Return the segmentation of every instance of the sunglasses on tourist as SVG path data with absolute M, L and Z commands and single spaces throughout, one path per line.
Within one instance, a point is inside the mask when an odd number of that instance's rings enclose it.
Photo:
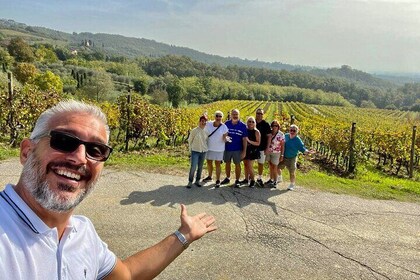
M 259 112 L 255 113 L 258 115 L 263 115 L 263 113 Z
M 292 129 L 291 128 L 290 132 L 296 132 L 296 130 Z
M 218 118 L 222 118 L 222 116 L 221 115 L 217 115 L 214 117 Z
M 70 153 L 75 151 L 82 143 L 85 147 L 86 153 L 86 157 L 93 160 L 100 161 L 106 161 L 112 152 L 112 148 L 102 143 L 96 142 L 86 142 L 71 134 L 64 132 L 56 131 L 54 130 L 49 132 L 49 134 L 40 137 L 49 136 L 50 138 L 50 147 L 58 151 L 66 153 Z

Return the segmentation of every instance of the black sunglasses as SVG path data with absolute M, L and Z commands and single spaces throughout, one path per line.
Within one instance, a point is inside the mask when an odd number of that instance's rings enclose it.
M 86 157 L 93 160 L 100 161 L 106 161 L 112 152 L 112 148 L 102 143 L 96 142 L 86 142 L 71 134 L 64 132 L 57 131 L 53 130 L 48 135 L 50 138 L 50 147 L 54 149 L 65 153 L 69 153 L 74 152 L 82 143 L 85 147 L 86 151 Z
M 296 130 L 292 129 L 290 129 L 290 132 L 296 132 Z
M 219 115 L 214 116 L 217 118 L 221 118 L 223 116 Z

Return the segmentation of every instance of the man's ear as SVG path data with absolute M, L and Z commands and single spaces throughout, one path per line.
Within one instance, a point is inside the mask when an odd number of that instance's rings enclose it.
M 29 139 L 25 139 L 21 142 L 20 147 L 20 160 L 21 164 L 25 164 L 29 156 L 33 149 L 33 142 Z

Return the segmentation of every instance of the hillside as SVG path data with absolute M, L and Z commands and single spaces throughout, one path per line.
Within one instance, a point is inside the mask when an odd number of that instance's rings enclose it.
M 364 72 L 354 69 L 347 65 L 344 65 L 339 68 L 319 69 L 314 69 L 304 72 L 308 72 L 316 76 L 329 78 L 327 77 L 339 78 L 352 81 L 357 82 L 366 86 L 369 86 L 383 88 L 392 88 L 397 86 L 390 81 L 387 81 Z
M 323 77 L 334 77 L 346 80 L 352 82 L 358 82 L 368 86 L 375 86 L 383 88 L 392 87 L 400 80 L 408 80 L 403 77 L 389 77 L 388 82 L 382 79 L 361 71 L 341 67 L 341 68 L 322 69 L 314 67 L 297 65 L 292 65 L 279 62 L 268 62 L 253 60 L 242 59 L 235 57 L 225 57 L 203 53 L 186 47 L 181 47 L 158 42 L 149 39 L 141 38 L 126 37 L 121 35 L 98 33 L 94 34 L 89 32 L 75 33 L 71 34 L 42 27 L 29 26 L 23 23 L 19 23 L 12 20 L 0 19 L 0 40 L 6 40 L 17 36 L 22 37 L 30 43 L 39 43 L 43 42 L 55 45 L 66 45 L 75 49 L 80 48 L 82 41 L 90 40 L 93 44 L 91 47 L 108 55 L 122 56 L 133 58 L 141 56 L 152 57 L 160 57 L 168 55 L 178 55 L 188 57 L 196 61 L 205 63 L 210 65 L 215 64 L 224 67 L 233 65 L 245 67 L 251 67 L 268 69 L 273 70 L 284 70 L 296 72 L 307 72 L 313 75 Z
M 66 81 L 65 91 L 75 92 L 81 85 L 79 80 L 76 85 L 71 82 L 70 72 L 74 73 L 69 64 L 86 65 L 85 69 L 76 70 L 92 76 L 98 66 L 113 76 L 114 82 L 137 83 L 142 80 L 143 85 L 139 91 L 150 94 L 161 89 L 165 92 L 168 85 L 175 85 L 177 78 L 184 78 L 182 87 L 188 94 L 187 102 L 205 103 L 222 99 L 272 100 L 295 101 L 323 104 L 338 105 L 335 98 L 328 98 L 334 102 L 326 102 L 326 95 L 341 95 L 339 104 L 352 104 L 359 107 L 371 107 L 408 110 L 420 110 L 420 86 L 407 76 L 394 77 L 387 75 L 385 80 L 347 65 L 327 69 L 278 63 L 271 63 L 205 54 L 189 48 L 173 46 L 142 38 L 135 38 L 109 34 L 84 32 L 71 34 L 42 27 L 30 26 L 10 20 L 0 20 L 0 47 L 7 48 L 11 40 L 17 37 L 21 38 L 35 49 L 44 44 L 53 51 L 63 63 L 70 57 L 80 61 L 67 61 L 64 68 L 62 64 L 54 65 L 43 63 L 39 66 L 44 71 L 49 69 Z M 220 79 L 226 87 L 222 89 L 208 89 L 208 78 Z M 201 80 L 195 82 L 200 85 L 194 90 L 189 78 Z M 305 98 L 311 96 L 307 101 L 302 97 L 301 92 L 306 92 Z M 122 63 L 117 66 L 107 62 Z M 206 93 L 204 98 L 198 96 L 202 93 Z M 168 75 L 173 75 L 174 79 L 168 79 Z M 95 60 L 96 64 L 89 64 Z
M 121 35 L 98 33 L 94 34 L 89 32 L 75 33 L 71 34 L 42 27 L 30 26 L 23 23 L 19 23 L 12 20 L 0 19 L 0 39 L 5 39 L 18 36 L 22 37 L 30 43 L 38 43 L 43 42 L 59 44 L 67 43 L 71 47 L 77 48 L 83 40 L 91 40 L 94 44 L 96 48 L 101 50 L 108 54 L 123 56 L 134 58 L 140 56 L 159 57 L 167 55 L 183 55 L 191 58 L 197 61 L 209 64 L 217 64 L 221 66 L 235 65 L 242 66 L 257 67 L 278 70 L 293 70 L 299 68 L 308 68 L 308 67 L 285 64 L 278 62 L 273 63 L 240 59 L 236 57 L 225 57 L 203 53 L 186 47 L 181 47 L 162 43 L 147 39 L 141 38 L 126 37 Z

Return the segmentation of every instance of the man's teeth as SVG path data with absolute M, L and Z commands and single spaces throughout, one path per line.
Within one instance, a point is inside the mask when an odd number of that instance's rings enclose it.
M 57 174 L 73 179 L 78 180 L 80 180 L 81 176 L 77 174 L 69 172 L 70 171 L 62 170 L 57 170 Z

